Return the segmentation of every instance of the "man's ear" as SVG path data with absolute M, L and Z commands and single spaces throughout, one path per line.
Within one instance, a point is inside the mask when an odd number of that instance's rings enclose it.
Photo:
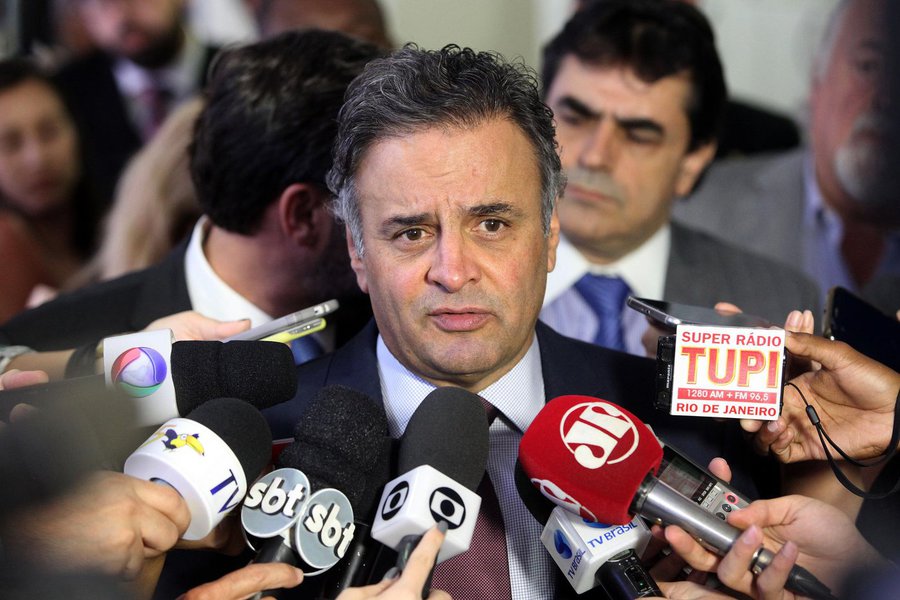
M 345 228 L 348 253 L 350 257 L 351 267 L 356 275 L 358 286 L 365 293 L 369 293 L 367 282 L 367 274 L 365 265 L 358 253 L 349 226 Z
M 557 250 L 560 238 L 560 225 L 556 206 L 558 203 L 558 198 L 552 212 L 550 224 L 550 234 L 548 237 L 548 263 L 547 268 L 549 272 L 553 271 L 555 267 L 557 254 Z
M 301 246 L 315 246 L 323 234 L 322 228 L 324 223 L 333 228 L 333 221 L 331 215 L 326 215 L 328 219 L 322 219 L 322 214 L 328 212 L 326 202 L 328 197 L 326 193 L 317 186 L 306 183 L 296 183 L 285 188 L 277 200 L 279 222 L 282 233 L 294 243 Z
M 717 145 L 715 141 L 711 141 L 686 154 L 682 158 L 675 184 L 675 190 L 676 196 L 683 197 L 690 194 L 703 171 L 715 156 Z

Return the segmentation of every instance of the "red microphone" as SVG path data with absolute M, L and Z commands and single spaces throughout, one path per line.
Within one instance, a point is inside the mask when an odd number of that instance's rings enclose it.
M 532 482 L 551 501 L 590 520 L 613 524 L 626 524 L 632 519 L 629 508 L 636 491 L 647 475 L 658 471 L 663 454 L 661 446 L 650 429 L 630 412 L 612 403 L 591 397 L 571 395 L 559 397 L 546 404 L 525 433 L 520 443 L 519 460 Z
M 628 411 L 608 401 L 584 396 L 563 396 L 550 401 L 535 418 L 520 442 L 519 461 L 530 480 L 551 501 L 583 517 L 608 524 L 625 524 L 636 514 L 661 525 L 678 525 L 712 551 L 724 556 L 742 532 L 718 518 L 655 477 L 662 458 L 662 448 L 649 428 Z M 833 599 L 830 590 L 803 567 L 794 566 L 784 588 L 812 598 Z M 760 546 L 751 563 L 751 570 L 757 575 L 771 563 L 774 553 Z

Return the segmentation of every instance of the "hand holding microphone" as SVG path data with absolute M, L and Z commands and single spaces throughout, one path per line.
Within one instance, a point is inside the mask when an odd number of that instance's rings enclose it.
M 662 458 L 662 449 L 650 430 L 629 412 L 609 402 L 584 396 L 565 396 L 549 402 L 533 422 L 521 440 L 519 459 L 527 475 L 554 502 L 587 518 L 608 523 L 626 523 L 635 514 L 657 523 L 680 526 L 711 550 L 723 555 L 730 550 L 740 534 L 739 530 L 721 520 L 655 477 Z M 792 568 L 786 587 L 814 598 L 833 598 L 829 590 L 805 569 Z M 760 546 L 754 553 L 752 568 L 757 575 L 772 562 L 774 554 Z

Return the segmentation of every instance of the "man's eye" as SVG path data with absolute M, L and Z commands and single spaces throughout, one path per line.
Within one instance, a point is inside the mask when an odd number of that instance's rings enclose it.
M 497 219 L 489 219 L 482 221 L 482 225 L 487 232 L 495 233 L 501 230 L 505 224 L 501 221 Z
M 400 233 L 400 237 L 408 241 L 417 241 L 421 239 L 423 235 L 423 230 L 416 228 L 406 230 Z

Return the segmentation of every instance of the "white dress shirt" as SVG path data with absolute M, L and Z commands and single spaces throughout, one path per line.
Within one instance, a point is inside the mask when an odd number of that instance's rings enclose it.
M 535 336 L 527 353 L 513 369 L 496 382 L 480 392 L 480 396 L 497 408 L 501 413 L 490 427 L 490 447 L 487 470 L 495 489 L 505 524 L 512 595 L 513 600 L 543 600 L 554 596 L 556 567 L 540 541 L 541 526 L 532 516 L 519 497 L 514 480 L 514 467 L 518 452 L 518 445 L 523 433 L 544 405 L 545 398 L 539 346 Z M 396 438 L 401 436 L 417 407 L 435 386 L 414 374 L 399 362 L 388 350 L 380 334 L 377 341 L 378 366 L 382 393 L 391 435 Z

